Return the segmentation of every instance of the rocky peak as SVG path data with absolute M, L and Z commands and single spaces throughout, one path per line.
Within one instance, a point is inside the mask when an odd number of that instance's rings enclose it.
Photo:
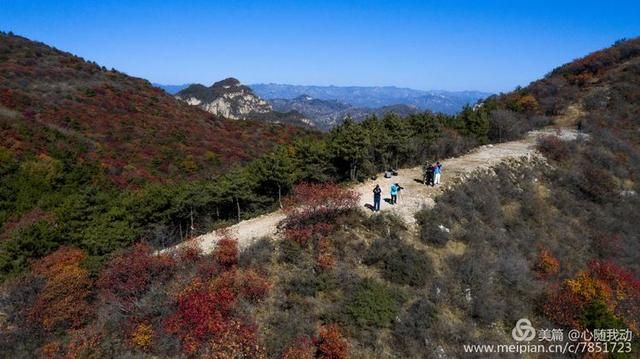
M 222 80 L 214 83 L 211 87 L 217 87 L 228 88 L 241 86 L 241 82 L 238 79 L 231 77 Z
M 176 98 L 192 105 L 198 106 L 211 113 L 232 119 L 246 119 L 256 114 L 261 114 L 268 113 L 272 111 L 271 105 L 256 95 L 249 87 L 242 85 L 240 81 L 231 77 L 214 83 L 212 86 L 208 87 L 198 84 L 192 85 L 181 91 L 176 94 Z

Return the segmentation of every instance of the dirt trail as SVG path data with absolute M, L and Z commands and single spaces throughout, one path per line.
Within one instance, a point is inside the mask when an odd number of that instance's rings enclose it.
M 571 140 L 577 138 L 577 134 L 574 130 L 549 128 L 542 130 L 529 132 L 526 137 L 520 140 L 491 145 L 481 146 L 463 155 L 441 161 L 443 168 L 441 180 L 442 184 L 435 187 L 426 186 L 422 184 L 422 167 L 417 167 L 399 170 L 398 175 L 388 179 L 379 174 L 377 180 L 369 180 L 351 187 L 361 195 L 360 204 L 363 208 L 372 204 L 372 189 L 377 182 L 383 190 L 383 200 L 381 204 L 381 211 L 393 211 L 403 218 L 411 226 L 415 224 L 414 214 L 423 208 L 430 208 L 434 206 L 434 198 L 457 179 L 476 170 L 489 168 L 505 160 L 523 157 L 530 157 L 536 154 L 535 146 L 536 140 L 541 135 L 554 134 L 565 140 Z M 276 236 L 278 223 L 285 217 L 282 211 L 276 211 L 251 219 L 242 221 L 229 227 L 230 231 L 238 238 L 240 249 L 245 248 L 257 239 L 267 236 L 272 237 Z M 214 248 L 218 238 L 216 232 L 211 232 L 177 245 L 199 245 L 205 253 L 211 252 Z M 392 183 L 398 183 L 403 187 L 396 205 L 390 205 L 384 199 L 389 197 L 389 191 Z

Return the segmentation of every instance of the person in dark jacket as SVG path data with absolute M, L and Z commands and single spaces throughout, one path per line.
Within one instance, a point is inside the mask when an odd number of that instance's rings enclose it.
M 425 173 L 423 181 L 425 185 L 435 186 L 434 185 L 434 169 L 433 165 L 429 164 L 428 164 L 425 170 Z
M 374 211 L 380 211 L 381 193 L 382 191 L 379 185 L 377 183 L 374 189 L 373 188 L 374 200 Z

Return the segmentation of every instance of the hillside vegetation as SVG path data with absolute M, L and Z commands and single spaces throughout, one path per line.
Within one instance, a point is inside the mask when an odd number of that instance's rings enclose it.
M 194 107 L 180 103 L 145 81 L 103 68 L 74 56 L 14 35 L 2 34 L 1 106 L 0 173 L 0 277 L 15 275 L 29 267 L 31 259 L 42 257 L 62 245 L 74 245 L 88 252 L 87 266 L 96 271 L 109 253 L 141 240 L 162 247 L 226 224 L 273 209 L 294 184 L 301 181 L 344 181 L 361 179 L 382 169 L 418 163 L 459 153 L 477 144 L 491 140 L 492 121 L 488 112 L 465 109 L 459 117 L 427 113 L 411 115 L 406 121 L 390 114 L 382 119 L 372 118 L 359 124 L 347 121 L 327 135 L 309 133 L 291 127 L 247 121 L 233 121 L 214 117 Z M 524 121 L 508 135 L 515 136 L 531 127 Z
M 250 162 L 281 144 L 306 136 L 305 132 L 293 127 L 250 121 L 234 121 L 214 116 L 178 101 L 143 80 L 128 76 L 113 69 L 109 70 L 75 56 L 12 34 L 0 33 L 0 271 L 4 274 L 26 267 L 28 258 L 40 256 L 65 243 L 73 243 L 98 256 L 131 243 L 145 233 L 155 232 L 162 238 L 180 238 L 188 226 L 179 219 L 187 217 L 184 200 L 176 199 L 193 187 L 203 190 L 207 179 L 220 177 L 234 167 Z M 223 195 L 225 190 L 208 188 Z
M 208 177 L 235 164 L 248 161 L 271 149 L 275 143 L 284 143 L 300 132 L 292 128 L 253 122 L 227 121 L 181 103 L 146 81 L 128 76 L 113 69 L 109 70 L 84 59 L 20 37 L 2 33 L 0 37 L 0 99 L 2 127 L 2 137 L 0 145 L 20 157 L 32 155 L 47 155 L 75 163 L 86 162 L 93 164 L 112 181 L 121 186 L 127 186 L 142 181 L 165 182 L 178 178 Z
M 10 356 L 87 357 L 220 357 L 342 358 L 351 357 L 466 357 L 462 344 L 509 344 L 514 321 L 526 316 L 540 328 L 629 328 L 638 337 L 640 297 L 639 219 L 640 134 L 637 130 L 640 107 L 640 39 L 634 39 L 576 61 L 583 66 L 564 65 L 529 87 L 494 97 L 455 116 L 423 113 L 403 119 L 393 116 L 369 119 L 359 124 L 349 120 L 326 135 L 282 145 L 263 157 L 214 180 L 170 186 L 146 186 L 130 191 L 96 192 L 91 173 L 66 171 L 52 183 L 46 181 L 61 166 L 51 159 L 34 157 L 27 163 L 5 148 L 2 153 L 3 236 L 1 258 L 5 279 L 1 296 L 0 350 Z M 541 140 L 538 147 L 548 160 L 508 163 L 478 174 L 439 196 L 435 208 L 419 212 L 417 232 L 391 214 L 367 215 L 357 206 L 357 195 L 336 182 L 359 180 L 384 168 L 411 165 L 458 154 L 476 145 L 516 138 L 533 127 L 549 123 L 549 114 L 566 123 L 577 123 L 589 137 L 569 143 L 550 136 Z M 153 246 L 176 240 L 166 233 L 205 230 L 224 220 L 275 207 L 281 202 L 287 217 L 281 225 L 281 242 L 265 238 L 239 253 L 235 239 L 227 232 L 211 255 L 203 255 L 190 246 L 169 254 L 153 255 Z M 81 184 L 85 193 L 68 193 L 62 179 Z M 48 201 L 30 199 L 34 193 L 48 193 Z M 569 80 L 581 74 L 591 74 L 587 82 Z M 632 357 L 640 350 L 634 338 L 633 353 L 618 355 Z M 66 207 L 51 204 L 62 197 Z M 24 177 L 28 170 L 39 176 Z

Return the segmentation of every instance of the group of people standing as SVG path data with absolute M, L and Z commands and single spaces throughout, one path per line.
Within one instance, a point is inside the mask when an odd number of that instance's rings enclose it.
M 424 184 L 433 186 L 441 184 L 442 163 L 437 162 L 432 164 L 425 165 L 425 171 L 423 180 Z M 382 196 L 382 190 L 379 184 L 376 184 L 373 190 L 373 206 L 372 210 L 376 212 L 380 211 L 380 207 Z M 390 198 L 389 203 L 393 205 L 397 204 L 399 192 L 404 188 L 397 183 L 392 183 L 390 190 Z
M 397 183 L 393 183 L 390 188 L 390 198 L 389 202 L 393 205 L 397 204 L 399 192 L 404 188 Z M 373 211 L 380 211 L 381 198 L 382 194 L 382 190 L 377 183 L 373 190 L 374 200 Z
M 442 166 L 439 161 L 434 164 L 429 164 L 426 166 L 423 181 L 424 184 L 434 186 L 439 184 L 442 182 L 440 181 L 442 170 Z

